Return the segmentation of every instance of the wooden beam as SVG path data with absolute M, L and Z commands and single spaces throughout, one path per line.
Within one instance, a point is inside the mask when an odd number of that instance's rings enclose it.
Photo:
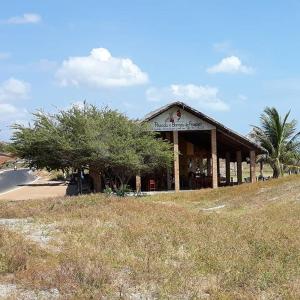
M 174 153 L 174 172 L 175 188 L 175 192 L 179 192 L 180 188 L 180 182 L 179 165 L 179 152 L 178 135 L 178 131 L 173 131 L 173 135 Z
M 250 153 L 250 179 L 251 183 L 257 182 L 256 181 L 256 154 L 254 150 L 251 150 Z
M 228 138 L 233 140 L 239 144 L 243 145 L 244 146 L 248 149 L 252 149 L 249 147 L 251 147 L 250 145 L 242 141 L 241 140 L 241 139 L 236 138 L 225 132 L 220 130 L 220 133 L 227 137 L 228 137 Z
M 218 161 L 217 154 L 217 140 L 216 129 L 212 129 L 211 132 L 211 147 L 212 165 L 212 188 L 217 188 L 218 186 L 218 166 L 217 159 Z
M 242 184 L 242 155 L 241 151 L 237 151 L 236 153 L 237 167 L 237 180 L 238 184 Z
M 230 152 L 227 152 L 226 155 L 226 185 L 230 185 Z

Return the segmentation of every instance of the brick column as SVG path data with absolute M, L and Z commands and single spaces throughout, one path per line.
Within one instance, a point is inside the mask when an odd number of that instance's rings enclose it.
M 217 140 L 216 129 L 212 129 L 211 132 L 211 148 L 212 166 L 212 188 L 217 188 L 218 186 L 218 174 L 217 151 Z
M 251 183 L 257 182 L 256 181 L 256 154 L 254 150 L 251 150 L 250 153 L 250 179 Z
M 242 184 L 242 155 L 241 151 L 237 151 L 236 153 L 237 167 L 237 180 L 238 184 Z
M 173 135 L 174 153 L 174 173 L 175 187 L 175 191 L 178 192 L 179 192 L 180 188 L 180 183 L 179 166 L 179 153 L 178 136 L 178 131 L 173 131 Z
M 226 185 L 230 185 L 230 152 L 227 152 L 226 155 Z

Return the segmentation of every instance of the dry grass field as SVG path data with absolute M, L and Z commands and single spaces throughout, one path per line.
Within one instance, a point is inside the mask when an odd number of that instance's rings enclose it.
M 29 220 L 34 228 L 42 228 L 38 234 L 43 235 L 46 240 L 33 239 L 28 225 L 26 230 L 16 226 L 0 225 L 0 284 L 15 284 L 23 290 L 48 291 L 55 289 L 60 292 L 53 298 L 70 299 L 300 299 L 300 177 L 290 176 L 281 179 L 233 187 L 174 194 L 159 194 L 151 197 L 131 198 L 117 198 L 100 195 L 17 202 L 7 201 L 0 201 L 0 220 Z

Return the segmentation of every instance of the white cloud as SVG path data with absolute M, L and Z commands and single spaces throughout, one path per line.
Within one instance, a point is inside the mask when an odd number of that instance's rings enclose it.
M 5 140 L 9 141 L 10 138 L 13 132 L 12 128 L 10 127 L 14 124 L 21 124 L 28 125 L 28 121 L 30 117 L 29 113 L 26 109 L 20 108 L 10 104 L 1 104 L 0 102 L 0 120 L 1 118 L 0 127 L 0 140 Z
M 125 58 L 113 57 L 107 49 L 103 48 L 94 48 L 88 56 L 80 57 L 70 57 L 63 62 L 59 70 L 57 71 L 56 76 L 62 86 L 75 85 L 73 86 L 86 85 L 96 87 L 120 87 L 129 86 L 147 83 L 148 81 L 148 75 L 141 70 L 131 59 Z
M 41 17 L 40 15 L 33 13 L 25 13 L 21 16 L 15 16 L 1 22 L 8 24 L 35 24 L 40 22 L 42 18 Z
M 2 129 L 6 126 L 5 125 L 9 127 L 11 124 L 16 123 L 18 119 L 27 119 L 29 115 L 27 110 L 25 108 L 21 108 L 16 106 L 12 104 L 6 103 L 0 103 L 0 110 L 1 124 L 0 129 Z
M 219 93 L 218 89 L 214 87 L 197 85 L 191 84 L 184 85 L 178 84 L 173 84 L 166 87 L 161 88 L 151 87 L 146 92 L 147 99 L 150 101 L 163 102 L 177 101 L 176 100 L 185 102 L 200 109 L 208 109 L 212 110 L 225 111 L 229 110 L 229 105 L 219 98 L 218 93 Z
M 207 69 L 207 72 L 212 74 L 215 73 L 241 73 L 248 74 L 253 73 L 253 69 L 250 67 L 243 64 L 240 59 L 236 56 L 230 56 L 225 58 L 224 58 L 217 64 Z
M 0 102 L 9 102 L 19 100 L 27 99 L 29 98 L 30 88 L 31 90 L 30 85 L 26 82 L 13 78 L 11 78 L 7 80 L 0 83 Z
M 13 104 L 13 102 L 20 100 L 27 99 L 29 98 L 30 89 L 30 85 L 23 81 L 13 78 L 7 80 L 0 83 L 0 112 L 1 124 L 0 129 L 3 130 L 10 127 L 14 123 L 15 123 L 17 119 L 25 119 L 28 117 L 28 113 L 26 109 L 20 107 Z M 7 139 L 9 131 L 6 130 L 7 134 Z M 5 136 L 2 131 L 1 135 Z
M 12 131 L 7 129 L 19 119 L 28 119 L 28 113 L 26 109 L 22 108 L 18 105 L 14 105 L 15 101 L 27 99 L 29 98 L 30 89 L 30 85 L 24 81 L 13 78 L 9 78 L 9 79 L 0 83 L 0 120 L 1 118 L 0 127 L 1 131 L 0 134 L 0 138 L 8 139 Z
M 0 114 L 3 115 L 7 114 L 14 113 L 17 111 L 17 108 L 14 106 L 10 104 L 4 103 L 0 103 Z

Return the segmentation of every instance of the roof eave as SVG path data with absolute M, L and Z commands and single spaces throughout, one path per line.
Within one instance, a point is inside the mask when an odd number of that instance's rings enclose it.
M 260 154 L 264 154 L 268 152 L 264 149 L 264 148 L 252 141 L 251 141 L 246 137 L 234 131 L 222 124 L 210 117 L 195 109 L 181 101 L 174 101 L 162 107 L 147 114 L 142 120 L 142 122 L 147 122 L 149 121 L 158 115 L 164 112 L 170 108 L 174 106 L 179 106 L 193 114 L 194 114 L 198 117 L 203 119 L 212 125 L 214 125 L 218 130 L 219 131 L 225 131 L 227 134 L 235 136 L 237 139 L 242 140 L 242 141 L 247 143 L 249 148 L 254 148 Z

